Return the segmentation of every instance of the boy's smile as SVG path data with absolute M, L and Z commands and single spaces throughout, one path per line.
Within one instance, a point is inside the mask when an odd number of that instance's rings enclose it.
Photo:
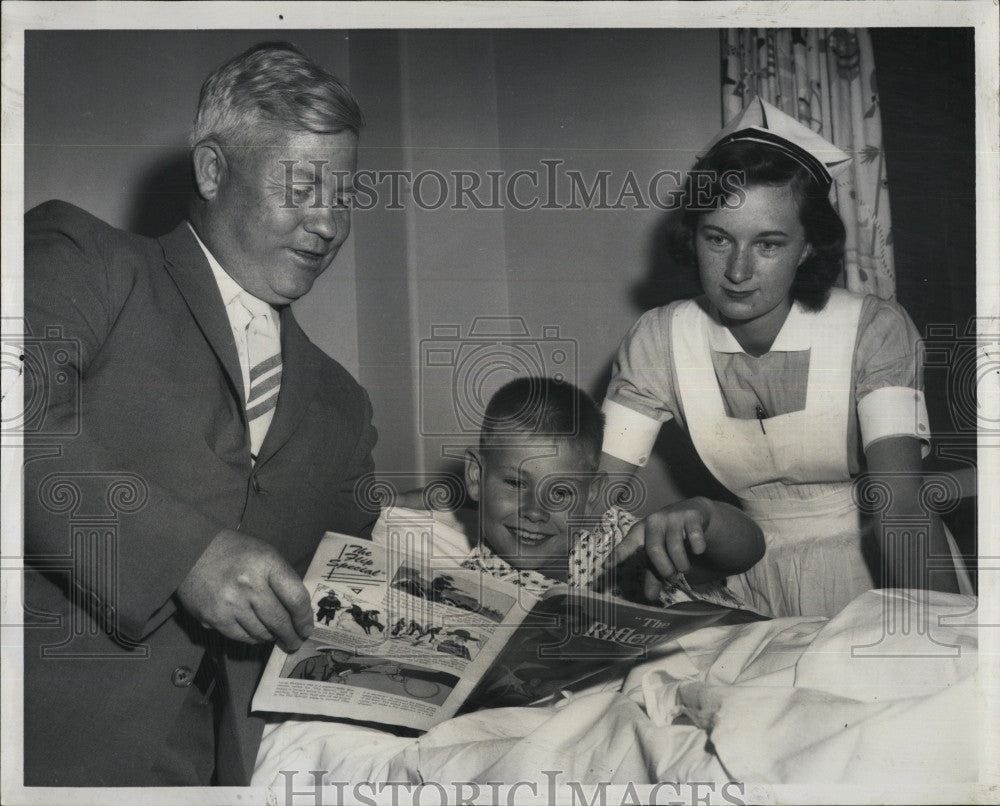
M 514 539 L 522 543 L 529 545 L 538 545 L 550 539 L 555 536 L 555 532 L 538 532 L 530 531 L 524 528 L 509 526 L 506 527 Z
M 571 439 L 536 437 L 528 434 L 514 444 L 498 445 L 483 452 L 469 451 L 466 463 L 467 492 L 480 504 L 481 539 L 497 554 L 516 568 L 536 571 L 560 580 L 566 580 L 570 538 L 570 518 L 584 515 L 591 500 L 599 491 L 599 485 L 594 484 L 593 464 Z

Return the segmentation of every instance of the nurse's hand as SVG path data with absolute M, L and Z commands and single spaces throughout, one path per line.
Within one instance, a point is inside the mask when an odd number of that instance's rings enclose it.
M 662 582 L 692 569 L 691 557 L 704 554 L 707 547 L 706 533 L 711 522 L 713 511 L 712 501 L 703 497 L 695 497 L 669 505 L 636 523 L 616 549 L 609 564 L 619 566 L 639 552 L 644 552 L 647 568 L 642 592 L 647 600 L 656 600 L 662 587 Z

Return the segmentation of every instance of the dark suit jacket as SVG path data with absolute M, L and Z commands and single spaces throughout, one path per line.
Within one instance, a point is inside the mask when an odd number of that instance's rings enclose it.
M 307 339 L 287 307 L 281 314 L 283 381 L 273 422 L 253 467 L 236 348 L 220 294 L 204 255 L 186 223 L 156 241 L 116 230 L 70 204 L 49 201 L 26 214 L 25 249 L 26 384 L 25 513 L 25 588 L 25 780 L 28 785 L 208 784 L 216 752 L 221 752 L 219 782 L 237 784 L 250 773 L 263 722 L 248 716 L 249 700 L 267 650 L 226 642 L 179 610 L 173 593 L 214 536 L 225 526 L 268 540 L 302 574 L 324 530 L 365 535 L 375 515 L 358 505 L 353 487 L 371 469 L 375 435 L 368 396 L 353 378 Z M 223 658 L 221 675 L 205 659 L 207 647 Z M 224 695 L 215 706 L 207 695 L 213 686 Z M 212 737 L 221 714 L 219 743 Z

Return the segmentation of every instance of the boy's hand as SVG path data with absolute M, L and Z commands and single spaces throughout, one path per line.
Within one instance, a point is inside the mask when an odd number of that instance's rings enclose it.
M 647 600 L 656 600 L 664 582 L 679 573 L 687 573 L 691 567 L 690 554 L 699 555 L 704 553 L 707 546 L 705 534 L 711 520 L 712 504 L 707 498 L 697 497 L 678 502 L 653 513 L 636 523 L 612 554 L 608 564 L 609 568 L 621 565 L 643 549 L 645 553 L 647 569 L 643 586 L 643 592 Z

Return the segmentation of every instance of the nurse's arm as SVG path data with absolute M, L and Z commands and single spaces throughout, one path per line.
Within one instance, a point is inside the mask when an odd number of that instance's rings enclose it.
M 622 404 L 613 399 L 605 399 L 602 408 L 605 419 L 603 447 L 599 468 L 605 478 L 606 494 L 592 501 L 591 505 L 596 509 L 589 514 L 599 514 L 614 504 L 630 511 L 639 508 L 647 497 L 641 488 L 642 478 L 635 475 L 648 460 L 662 425 L 660 420 Z M 658 497 L 672 503 L 684 497 L 672 489 L 658 491 Z M 631 485 L 640 485 L 630 490 Z
M 692 585 L 712 581 L 746 571 L 763 557 L 765 549 L 764 538 L 759 526 L 740 510 L 730 505 L 703 497 L 695 497 L 666 506 L 636 523 L 613 553 L 609 566 L 619 565 L 640 551 L 644 554 L 648 568 L 644 582 L 644 594 L 647 600 L 655 601 L 664 582 L 681 572 Z
M 916 437 L 897 436 L 880 439 L 870 444 L 866 451 L 868 471 L 873 481 L 884 483 L 889 491 L 887 507 L 874 515 L 874 531 L 883 567 L 883 580 L 876 580 L 876 584 L 883 587 L 926 588 L 949 592 L 959 592 L 958 580 L 952 563 L 935 563 L 932 572 L 928 568 L 928 556 L 950 559 L 951 555 L 942 523 L 937 516 L 932 515 L 928 544 L 920 543 L 913 531 L 893 530 L 897 541 L 888 541 L 884 524 L 885 515 L 902 518 L 910 516 L 918 520 L 928 517 L 926 511 L 920 504 L 919 495 L 923 480 L 920 442 Z

